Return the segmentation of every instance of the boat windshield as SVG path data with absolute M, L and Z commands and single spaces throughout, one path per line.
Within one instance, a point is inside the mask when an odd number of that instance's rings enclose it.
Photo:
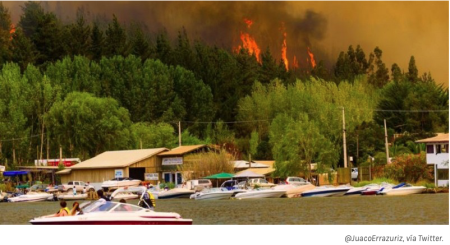
M 117 204 L 117 203 L 106 201 L 104 199 L 100 199 L 88 205 L 83 208 L 83 213 L 98 212 L 106 212 L 110 210 L 116 206 Z
M 118 205 L 111 211 L 114 212 L 124 212 L 135 211 L 139 211 L 143 209 L 137 206 L 124 203 L 122 203 Z

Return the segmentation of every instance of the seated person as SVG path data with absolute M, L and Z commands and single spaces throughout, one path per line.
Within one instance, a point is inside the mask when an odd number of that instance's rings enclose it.
M 83 214 L 83 212 L 79 206 L 79 203 L 78 202 L 74 202 L 73 205 L 73 207 L 71 211 L 70 212 L 70 216 L 79 215 Z
M 60 200 L 60 205 L 61 209 L 54 215 L 57 217 L 68 216 L 70 211 L 69 210 L 67 207 L 67 205 L 65 201 L 63 199 L 61 202 Z

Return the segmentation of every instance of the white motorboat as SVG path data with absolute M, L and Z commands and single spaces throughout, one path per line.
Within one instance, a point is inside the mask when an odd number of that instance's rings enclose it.
M 285 191 L 285 195 L 282 195 L 289 198 L 296 197 L 300 197 L 303 192 L 314 189 L 316 187 L 315 186 L 309 183 L 308 184 L 302 185 L 294 184 L 290 184 L 278 185 L 273 188 L 276 190 L 283 190 Z
M 257 188 L 258 189 L 248 190 L 248 191 L 236 194 L 235 197 L 237 199 L 241 199 L 260 198 L 279 198 L 284 195 L 285 195 L 286 191 L 284 190 L 267 189 Z
M 355 187 L 349 190 L 345 193 L 345 196 L 357 195 L 361 195 L 362 193 L 363 192 L 369 190 L 379 190 L 381 187 L 381 185 L 373 183 L 360 187 Z
M 238 184 L 240 183 L 236 180 L 228 180 L 224 182 L 223 182 L 220 188 L 226 189 L 230 191 L 233 191 L 233 193 L 231 197 L 235 197 L 234 196 L 239 193 L 247 192 L 247 189 L 243 189 L 244 184 L 240 185 Z M 244 183 L 246 183 L 245 180 Z
M 129 178 L 114 178 L 114 179 L 106 181 L 103 182 L 101 186 L 105 191 L 106 191 L 111 188 L 130 187 L 136 187 L 140 185 L 141 181 L 141 180 Z
M 234 191 L 230 191 L 225 188 L 205 188 L 200 192 L 195 193 L 190 196 L 191 199 L 200 200 L 214 200 L 229 199 L 234 193 Z
M 398 185 L 390 188 L 386 188 L 379 192 L 379 194 L 384 195 L 402 195 L 419 194 L 425 191 L 426 189 L 426 187 L 422 186 L 413 186 L 409 184 L 402 183 Z
M 168 190 L 164 190 L 157 192 L 151 192 L 153 193 L 159 198 L 157 199 L 161 199 L 180 198 L 190 198 L 191 195 L 195 193 L 195 191 L 184 188 L 173 188 L 175 189 Z
M 134 205 L 126 203 L 121 203 L 106 201 L 103 199 L 96 200 L 98 201 L 84 203 L 80 206 L 82 210 L 82 214 L 78 214 L 73 216 L 69 216 L 55 217 L 55 214 L 36 218 L 30 220 L 30 224 L 37 225 L 192 225 L 192 219 L 183 219 L 178 213 L 168 212 L 157 212 Z
M 342 196 L 351 189 L 353 188 L 352 186 L 348 186 L 344 185 L 345 186 L 337 186 L 339 187 L 331 186 L 323 186 L 317 187 L 311 190 L 303 192 L 301 195 L 303 197 L 325 197 L 338 196 Z
M 85 200 L 87 198 L 88 194 L 84 193 L 86 194 L 75 194 L 77 195 L 71 194 L 61 194 L 57 196 L 58 200 Z
M 27 194 L 21 195 L 15 197 L 11 197 L 6 200 L 9 202 L 32 202 L 45 201 L 48 199 L 49 199 L 53 198 L 53 194 L 37 192 L 28 192 Z

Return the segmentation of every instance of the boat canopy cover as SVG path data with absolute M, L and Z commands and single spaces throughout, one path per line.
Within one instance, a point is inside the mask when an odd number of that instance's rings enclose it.
M 203 178 L 206 179 L 231 179 L 234 175 L 234 174 L 222 172 L 222 173 L 211 175 Z
M 15 176 L 28 174 L 28 171 L 5 171 L 4 173 L 3 171 L 3 176 Z

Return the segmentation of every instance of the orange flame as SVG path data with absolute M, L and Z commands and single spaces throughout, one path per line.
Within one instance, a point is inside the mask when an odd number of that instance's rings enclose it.
M 289 70 L 288 60 L 287 57 L 287 49 L 286 38 L 287 34 L 285 31 L 283 34 L 284 37 L 281 51 L 282 59 L 283 59 L 286 70 Z
M 13 36 L 14 32 L 15 34 L 16 29 L 14 25 L 15 24 L 11 24 L 10 29 L 10 33 L 9 31 L 10 35 L 10 40 L 12 40 Z
M 295 55 L 294 54 L 293 63 L 293 67 L 294 69 L 298 69 L 299 67 L 298 61 Z
M 250 29 L 250 28 L 253 23 L 253 21 L 248 19 L 244 18 L 244 22 L 246 23 L 248 28 Z
M 242 44 L 235 48 L 234 49 L 235 53 L 239 53 L 242 48 L 247 49 L 250 55 L 254 54 L 258 62 L 261 63 L 261 59 L 260 55 L 261 51 L 255 40 L 249 33 L 245 33 L 241 32 L 240 37 Z M 253 21 L 246 19 L 244 19 L 244 21 L 247 25 L 248 29 L 253 23 Z
M 312 68 L 315 68 L 316 64 L 313 53 L 310 51 L 309 46 L 307 50 L 309 57 L 310 55 L 311 64 Z

